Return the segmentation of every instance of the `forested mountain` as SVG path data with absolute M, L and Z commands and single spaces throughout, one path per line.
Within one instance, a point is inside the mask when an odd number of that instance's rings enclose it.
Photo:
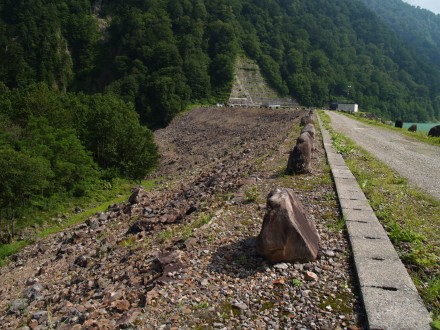
M 400 0 L 361 0 L 371 9 L 404 40 L 432 62 L 440 67 L 440 15 L 437 15 L 425 9 L 415 7 Z
M 351 100 L 359 103 L 362 109 L 391 119 L 402 118 L 408 121 L 422 121 L 440 118 L 440 70 L 412 49 L 359 0 L 81 0 L 2 0 L 0 4 L 0 150 L 1 154 L 0 201 L 5 208 L 41 196 L 63 192 L 76 195 L 84 194 L 96 180 L 118 176 L 140 179 L 156 164 L 158 155 L 149 129 L 164 126 L 190 103 L 227 100 L 233 79 L 234 62 L 238 54 L 243 53 L 258 63 L 267 81 L 283 96 L 292 96 L 305 106 L 326 106 L 333 101 Z
M 191 101 L 226 99 L 232 81 L 234 60 L 237 52 L 243 51 L 259 63 L 266 78 L 281 94 L 291 94 L 303 104 L 321 106 L 347 96 L 347 86 L 351 86 L 351 97 L 365 109 L 387 117 L 421 121 L 440 117 L 440 72 L 404 43 L 374 14 L 359 1 L 297 0 L 284 1 L 216 0 L 212 1 L 196 0 L 123 0 L 108 1 L 76 0 L 51 2 L 47 0 L 25 1 L 4 0 L 1 5 L 0 40 L 0 79 L 10 88 L 23 87 L 35 82 L 46 82 L 52 90 L 113 94 L 134 105 L 143 122 L 153 127 L 164 125 Z M 381 7 L 390 6 L 400 0 L 380 2 Z M 433 33 L 428 37 L 435 46 L 438 36 Z M 372 6 L 379 1 L 365 0 Z M 434 18 L 426 24 L 435 24 Z M 420 15 L 429 15 L 423 10 Z

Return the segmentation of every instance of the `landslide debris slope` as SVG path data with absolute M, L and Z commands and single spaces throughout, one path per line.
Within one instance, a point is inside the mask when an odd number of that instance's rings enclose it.
M 359 329 L 359 302 L 354 288 L 347 241 L 338 220 L 340 216 L 320 136 L 312 161 L 313 174 L 293 177 L 283 175 L 289 151 L 293 146 L 299 132 L 299 118 L 308 112 L 291 109 L 272 110 L 255 108 L 201 108 L 180 115 L 165 129 L 155 132 L 162 156 L 161 165 L 155 176 L 159 183 L 156 188 L 149 191 L 138 190 L 138 194 L 126 203 L 109 207 L 107 211 L 91 217 L 85 223 L 35 243 L 11 258 L 11 262 L 0 270 L 0 324 L 2 329 L 30 328 L 35 329 L 113 329 L 117 328 L 150 329 L 226 328 L 231 329 L 275 329 L 282 328 L 305 329 Z M 261 227 L 267 193 L 277 186 L 290 187 L 298 194 L 309 216 L 315 222 L 322 240 L 318 260 L 305 264 L 268 264 L 254 252 L 254 239 Z

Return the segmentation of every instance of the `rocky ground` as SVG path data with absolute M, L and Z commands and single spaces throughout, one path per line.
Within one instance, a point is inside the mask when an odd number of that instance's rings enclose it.
M 11 258 L 11 262 L 0 270 L 0 329 L 112 329 L 119 328 L 142 329 L 223 329 L 362 329 L 363 320 L 351 265 L 349 248 L 343 229 L 330 175 L 319 134 L 312 162 L 313 174 L 290 177 L 283 174 L 289 153 L 299 133 L 299 118 L 308 112 L 289 109 L 276 110 L 252 109 L 205 108 L 191 111 L 178 117 L 166 128 L 155 133 L 162 154 L 161 167 L 154 175 L 158 183 L 156 189 L 146 192 L 139 188 L 126 204 L 111 206 L 107 211 L 91 217 L 83 224 L 36 243 Z M 315 223 L 321 238 L 321 249 L 317 260 L 306 264 L 269 264 L 255 253 L 254 240 L 261 227 L 267 194 L 275 187 L 292 188 L 299 196 L 309 216 Z

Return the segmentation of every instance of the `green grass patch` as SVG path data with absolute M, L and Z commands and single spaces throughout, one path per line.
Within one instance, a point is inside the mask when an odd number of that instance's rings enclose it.
M 192 234 L 194 229 L 197 229 L 210 222 L 213 216 L 212 214 L 200 213 L 197 218 L 190 222 L 180 225 L 161 231 L 156 238 L 159 243 L 163 243 L 173 239 L 178 238 L 185 240 L 189 238 Z
M 440 228 L 440 202 L 423 193 L 408 186 L 407 181 L 363 149 L 359 147 L 351 140 L 339 133 L 334 133 L 330 126 L 331 137 L 336 136 L 338 146 L 343 145 L 345 150 L 348 145 L 353 152 L 342 153 L 347 165 L 351 170 L 368 199 L 379 220 L 387 231 L 390 238 L 402 260 L 407 268 L 423 299 L 428 308 L 434 315 L 434 319 L 438 319 L 440 312 L 440 237 L 438 228 Z
M 5 244 L 0 247 L 0 267 L 6 264 L 7 258 L 12 255 L 18 252 L 24 247 L 30 243 L 27 241 L 15 241 L 9 244 Z

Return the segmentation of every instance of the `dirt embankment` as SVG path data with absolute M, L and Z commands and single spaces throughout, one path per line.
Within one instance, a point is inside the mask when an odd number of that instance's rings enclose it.
M 167 128 L 154 133 L 162 155 L 161 166 L 155 175 L 160 182 L 158 187 L 141 195 L 131 204 L 113 205 L 107 211 L 92 217 L 83 224 L 27 247 L 0 270 L 0 325 L 6 329 L 14 329 L 26 325 L 33 329 L 107 329 L 136 327 L 140 329 L 215 328 L 242 329 L 289 328 L 322 329 L 344 328 L 357 329 L 359 303 L 354 293 L 347 243 L 335 220 L 340 216 L 325 161 L 321 142 L 317 143 L 317 150 L 313 158 L 314 173 L 293 179 L 282 174 L 287 162 L 287 152 L 292 148 L 298 133 L 292 130 L 298 126 L 300 116 L 306 113 L 292 110 L 206 108 L 194 110 L 177 117 Z M 270 265 L 256 255 L 253 244 L 261 226 L 266 195 L 273 188 L 280 185 L 295 188 L 311 218 L 316 222 L 321 238 L 321 252 L 317 261 L 305 264 Z

